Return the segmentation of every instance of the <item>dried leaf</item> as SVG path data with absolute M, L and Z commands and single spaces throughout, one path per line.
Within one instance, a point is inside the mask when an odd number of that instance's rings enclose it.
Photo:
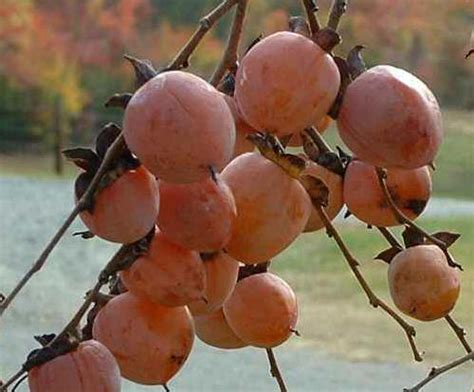
M 140 59 L 127 55 L 123 56 L 131 63 L 134 68 L 135 72 L 135 86 L 137 89 L 147 82 L 149 80 L 156 76 L 158 72 L 154 68 L 152 64 L 149 60 L 144 60 Z
M 312 161 L 317 162 L 320 156 L 320 152 L 318 147 L 317 146 L 313 141 L 306 133 L 307 132 L 301 132 L 300 135 L 303 141 L 303 149 L 306 154 Z
M 417 230 L 412 228 L 412 227 L 407 226 L 403 232 L 402 234 L 404 241 L 405 246 L 406 248 L 415 246 L 420 245 L 425 243 L 425 239 L 424 235 Z
M 99 134 L 97 135 L 95 143 L 97 154 L 101 159 L 103 159 L 108 149 L 113 143 L 121 133 L 121 128 L 114 123 L 110 123 L 105 125 Z
M 325 183 L 321 179 L 308 175 L 304 175 L 300 177 L 300 181 L 308 193 L 312 201 L 313 205 L 318 206 L 323 206 L 323 207 L 328 205 L 329 190 Z
M 91 173 L 95 173 L 100 165 L 100 160 L 96 153 L 92 150 L 87 148 L 74 148 L 72 149 L 67 149 L 62 151 L 63 156 L 69 161 L 73 162 L 75 165 L 84 170 Z
M 373 258 L 377 260 L 382 260 L 387 263 L 390 264 L 391 260 L 399 253 L 403 250 L 395 247 L 391 247 L 383 251 Z
M 446 232 L 437 232 L 433 234 L 432 235 L 432 236 L 444 242 L 448 248 L 456 242 L 461 236 L 462 235 L 458 233 Z
M 345 59 L 334 55 L 334 60 L 339 70 L 340 76 L 341 81 L 338 93 L 334 102 L 328 113 L 329 116 L 333 119 L 337 119 L 340 109 L 345 92 L 348 86 L 352 81 L 349 70 L 349 67 Z
M 116 107 L 125 109 L 131 99 L 133 95 L 134 94 L 128 93 L 119 93 L 112 95 L 104 104 L 105 108 L 112 107 Z
M 320 165 L 333 172 L 341 176 L 344 176 L 345 169 L 340 158 L 338 154 L 334 152 L 328 152 L 321 154 L 318 158 L 316 162 Z
M 346 209 L 346 211 L 343 217 L 345 218 L 343 219 L 346 219 L 353 215 L 349 209 Z
M 367 70 L 366 65 L 361 54 L 362 49 L 366 47 L 362 45 L 356 45 L 348 54 L 347 59 L 347 63 L 349 72 L 353 80 L 355 79 Z

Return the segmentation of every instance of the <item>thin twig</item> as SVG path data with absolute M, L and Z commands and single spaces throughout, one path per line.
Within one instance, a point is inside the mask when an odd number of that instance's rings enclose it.
M 359 264 L 346 245 L 338 232 L 335 228 L 328 216 L 325 210 L 322 206 L 315 205 L 316 210 L 323 222 L 329 235 L 334 239 L 348 262 L 349 266 L 368 298 L 371 305 L 376 308 L 379 307 L 392 317 L 403 329 L 406 335 L 416 361 L 422 361 L 422 357 L 418 350 L 414 339 L 416 335 L 414 327 L 409 324 L 401 317 L 389 306 L 386 303 L 376 296 L 361 273 L 358 268 Z
M 436 245 L 442 250 L 446 257 L 449 265 L 453 267 L 456 267 L 462 270 L 462 266 L 455 262 L 450 254 L 446 245 L 444 242 L 433 236 L 406 216 L 398 207 L 395 203 L 386 183 L 386 171 L 381 168 L 376 168 L 379 183 L 383 191 L 385 197 L 394 215 L 399 223 L 407 225 L 421 234 L 427 239 L 431 242 Z
M 316 13 L 318 10 L 317 3 L 316 5 L 316 0 L 302 0 L 306 13 L 311 32 L 313 34 L 317 33 L 320 29 L 320 27 L 319 22 L 317 18 Z
M 403 392 L 419 392 L 423 386 L 424 386 L 437 377 L 446 372 L 470 360 L 474 360 L 474 351 L 468 354 L 441 367 L 437 368 L 432 368 L 430 372 L 427 377 L 413 387 L 411 388 L 405 388 Z
M 395 236 L 388 228 L 384 227 L 377 227 L 377 228 L 387 241 L 393 248 L 396 248 L 402 250 L 403 248 L 402 244 L 401 244 Z
M 473 351 L 466 338 L 466 332 L 463 327 L 456 323 L 454 319 L 449 315 L 448 314 L 445 318 L 445 319 L 458 338 L 461 343 L 465 349 L 467 353 L 471 353 Z
M 44 265 L 50 254 L 80 212 L 87 206 L 94 194 L 102 178 L 111 165 L 122 152 L 125 145 L 123 137 L 119 136 L 109 149 L 106 154 L 102 163 L 86 191 L 77 203 L 75 207 L 53 237 L 48 243 L 46 247 L 38 258 L 27 272 L 21 279 L 11 292 L 0 304 L 0 317 L 11 304 L 18 294 L 25 286 L 35 273 L 39 272 Z
M 272 349 L 266 349 L 266 351 L 270 366 L 270 372 L 272 376 L 276 379 L 280 389 L 280 392 L 287 392 L 287 389 L 283 378 L 278 366 L 277 361 Z
M 333 0 L 331 11 L 329 15 L 327 26 L 337 31 L 341 17 L 346 12 L 348 3 L 348 0 Z
M 305 129 L 305 131 L 318 148 L 320 153 L 322 154 L 323 153 L 332 152 L 331 148 L 324 139 L 321 135 L 316 129 L 315 127 L 310 127 Z
M 247 9 L 248 0 L 238 0 L 238 5 L 234 17 L 227 45 L 223 56 L 212 76 L 209 82 L 212 86 L 217 86 L 227 70 L 238 61 L 237 54 L 242 35 L 243 28 Z
M 50 346 L 69 334 L 74 334 L 76 329 L 85 313 L 86 313 L 90 306 L 95 300 L 96 297 L 103 285 L 106 284 L 109 277 L 109 271 L 113 271 L 123 260 L 126 255 L 130 252 L 132 245 L 122 245 L 107 264 L 105 268 L 101 272 L 98 277 L 97 282 L 91 291 L 89 291 L 84 301 L 68 323 L 63 329 L 47 346 Z M 6 383 L 0 386 L 0 392 L 6 392 L 9 386 L 13 385 L 26 371 L 22 368 L 5 382 Z
M 175 70 L 188 67 L 190 57 L 201 41 L 206 34 L 218 20 L 224 16 L 239 0 L 225 0 L 199 21 L 199 26 L 188 41 L 166 68 L 168 70 Z

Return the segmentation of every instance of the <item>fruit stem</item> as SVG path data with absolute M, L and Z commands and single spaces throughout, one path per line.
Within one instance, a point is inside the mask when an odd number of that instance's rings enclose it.
M 318 147 L 320 154 L 331 152 L 333 152 L 331 148 L 324 139 L 321 135 L 316 129 L 315 127 L 310 127 L 305 129 L 305 131 L 307 134 L 316 145 Z
M 441 367 L 436 368 L 432 368 L 427 377 L 418 383 L 418 384 L 411 388 L 405 388 L 403 392 L 419 392 L 423 386 L 424 386 L 437 377 L 446 372 L 457 367 L 470 360 L 474 360 L 474 351 L 468 354 L 445 365 Z
M 377 228 L 391 246 L 394 248 L 402 250 L 404 248 L 403 247 L 392 232 L 387 228 L 385 227 L 377 227 Z
M 445 255 L 450 266 L 456 268 L 463 270 L 462 266 L 454 261 L 448 250 L 448 248 L 444 242 L 433 236 L 421 227 L 416 224 L 401 211 L 395 203 L 386 183 L 386 170 L 377 166 L 376 170 L 379 182 L 384 194 L 385 198 L 389 205 L 394 215 L 399 223 L 408 226 L 417 232 L 421 234 L 432 243 L 438 246 L 442 250 Z
M 333 1 L 330 13 L 328 19 L 327 26 L 337 31 L 339 24 L 341 18 L 347 10 L 348 0 L 333 0 Z
M 215 87 L 218 85 L 227 70 L 237 62 L 237 55 L 242 35 L 244 24 L 247 8 L 248 0 L 238 0 L 237 8 L 234 17 L 227 45 L 223 56 L 209 81 L 209 83 Z
M 276 358 L 272 349 L 267 347 L 266 351 L 270 366 L 270 372 L 272 376 L 276 379 L 280 389 L 280 392 L 287 392 L 287 389 L 283 378 L 278 366 Z
M 206 34 L 218 20 L 224 16 L 239 0 L 225 0 L 200 20 L 199 25 L 191 37 L 166 68 L 166 70 L 177 70 L 189 67 L 189 59 L 192 54 Z
M 324 208 L 320 205 L 315 204 L 314 206 L 318 214 L 325 225 L 328 235 L 335 240 L 342 253 L 347 261 L 349 266 L 368 298 L 371 305 L 376 308 L 379 307 L 385 311 L 389 315 L 400 325 L 405 332 L 409 343 L 412 350 L 415 361 L 422 361 L 422 357 L 418 350 L 414 339 L 416 334 L 415 328 L 409 324 L 388 305 L 382 300 L 376 296 L 361 273 L 358 268 L 359 264 L 346 245 L 329 218 Z
M 461 343 L 465 349 L 467 353 L 471 353 L 473 351 L 466 338 L 466 332 L 464 328 L 455 322 L 455 321 L 450 315 L 446 315 L 445 319 L 458 338 Z
M 319 9 L 316 3 L 316 0 L 302 0 L 303 5 L 305 9 L 310 28 L 311 34 L 312 35 L 316 33 L 320 30 L 320 26 L 316 13 Z

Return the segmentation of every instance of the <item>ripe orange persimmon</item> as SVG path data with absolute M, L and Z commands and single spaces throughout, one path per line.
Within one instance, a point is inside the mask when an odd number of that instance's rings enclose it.
M 441 249 L 434 245 L 419 245 L 407 249 L 399 253 L 392 259 L 388 272 L 388 278 L 391 296 L 396 306 L 404 313 L 418 320 L 429 321 L 445 317 L 454 307 L 459 295 L 460 289 L 459 273 L 456 269 L 449 266 L 446 257 Z
M 385 227 L 399 224 L 388 203 L 385 198 L 383 191 L 379 183 L 375 167 L 359 160 L 354 160 L 348 165 L 344 180 L 344 200 L 350 212 L 359 219 L 368 224 Z M 430 173 L 427 167 L 408 170 L 392 169 L 387 169 L 387 186 L 395 203 L 408 218 L 414 219 L 422 213 L 426 206 L 431 194 L 431 180 Z
M 232 115 L 225 101 L 217 90 L 199 77 L 180 71 L 172 71 L 159 74 L 145 84 L 134 94 L 125 111 L 124 126 L 124 137 L 129 148 L 153 174 L 164 181 L 178 183 L 188 183 L 203 180 L 209 176 L 209 166 L 221 170 L 230 159 L 234 150 L 235 136 L 235 128 Z
M 93 213 L 86 210 L 80 213 L 80 218 L 91 232 L 97 236 L 112 242 L 123 243 L 132 243 L 142 238 L 152 229 L 155 224 L 159 208 L 159 199 L 158 186 L 154 177 L 142 165 L 135 169 L 127 171 L 113 182 L 101 190 L 95 198 Z M 76 186 L 76 200 L 82 195 L 77 192 L 80 186 Z
M 221 307 L 230 295 L 236 284 L 239 271 L 239 262 L 235 260 L 224 252 L 219 253 L 205 257 L 203 261 L 206 272 L 206 289 L 204 294 L 204 298 L 191 303 L 187 305 L 193 316 L 198 316 L 210 313 Z
M 246 153 L 234 159 L 222 172 L 222 178 L 229 186 L 234 196 L 237 208 L 237 217 L 234 222 L 231 239 L 226 247 L 227 252 L 237 260 L 248 264 L 265 262 L 285 249 L 303 230 L 308 220 L 312 207 L 310 199 L 302 185 L 278 166 L 258 153 Z
M 94 340 L 89 340 L 80 343 L 76 350 L 66 354 L 59 356 L 48 362 L 40 366 L 32 368 L 28 373 L 28 381 L 30 392 L 119 392 L 121 388 L 120 370 L 114 357 L 108 349 L 102 344 Z
M 105 307 L 100 310 L 94 322 L 93 329 L 93 336 L 110 350 L 117 360 L 122 376 L 136 383 L 148 385 L 164 385 L 181 369 L 191 351 L 194 339 L 194 331 L 193 322 L 189 312 L 186 307 L 165 307 L 151 302 L 127 292 L 119 295 L 107 303 Z
M 325 209 L 330 219 L 334 219 L 338 214 L 342 208 L 344 203 L 343 198 L 343 177 L 340 175 L 312 161 L 309 161 L 308 166 L 302 173 L 301 175 L 308 175 L 320 179 L 326 185 L 329 190 L 328 206 Z M 316 210 L 313 207 L 313 209 L 303 232 L 310 232 L 318 230 L 325 226 Z
M 370 69 L 354 80 L 348 87 L 343 100 L 337 122 L 340 136 L 349 148 L 362 160 L 373 165 L 388 168 L 413 169 L 430 164 L 434 159 L 443 138 L 442 120 L 439 106 L 433 94 L 425 84 L 413 75 L 401 69 L 385 65 L 381 65 Z
M 235 349 L 249 346 L 241 340 L 232 330 L 229 326 L 225 318 L 222 307 L 209 314 L 196 317 L 194 319 L 196 335 L 205 343 L 211 346 L 224 349 Z
M 149 300 L 167 306 L 182 306 L 202 298 L 205 292 L 206 282 L 206 274 L 204 265 L 198 253 L 184 248 L 171 242 L 164 234 L 157 230 L 148 250 L 147 254 L 138 258 L 129 268 L 121 272 L 121 279 L 128 290 L 139 296 L 145 297 Z
M 254 346 L 269 348 L 280 345 L 289 338 L 295 328 L 298 316 L 298 308 L 296 296 L 290 286 L 283 280 L 277 276 L 268 272 L 254 275 L 243 279 L 238 282 L 232 294 L 224 305 L 224 315 L 230 327 L 242 341 Z
M 305 128 L 319 122 L 329 110 L 337 95 L 340 83 L 340 77 L 338 69 L 332 57 L 311 40 L 301 35 L 290 32 L 278 32 L 265 38 L 254 46 L 243 58 L 237 72 L 235 88 L 235 98 L 238 106 L 247 123 L 259 131 L 264 131 L 282 136 L 300 132 Z
M 220 175 L 216 174 L 214 179 L 209 178 L 202 181 L 189 184 L 173 184 L 160 181 L 160 209 L 157 222 L 160 229 L 170 240 L 188 249 L 203 252 L 213 252 L 221 250 L 226 244 L 230 238 L 233 222 L 236 216 L 235 202 L 232 193 L 227 185 L 220 179 Z
M 246 138 L 248 134 L 256 132 L 256 130 L 246 123 L 244 119 L 239 111 L 236 103 L 233 97 L 223 94 L 223 96 L 231 110 L 234 119 L 236 130 L 236 137 L 234 151 L 232 159 L 239 155 L 248 152 L 252 152 L 255 148 L 254 144 Z

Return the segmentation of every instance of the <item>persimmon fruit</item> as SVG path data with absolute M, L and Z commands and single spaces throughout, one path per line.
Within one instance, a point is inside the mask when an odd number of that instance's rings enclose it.
M 206 273 L 206 287 L 203 298 L 189 304 L 188 307 L 193 316 L 198 316 L 211 313 L 223 305 L 232 292 L 237 282 L 239 270 L 239 262 L 235 260 L 224 252 L 220 252 L 212 255 L 203 255 L 203 262 Z
M 307 223 L 311 210 L 311 201 L 304 188 L 297 180 L 291 177 L 281 168 L 258 153 L 246 153 L 234 159 L 222 172 L 222 178 L 229 186 L 234 196 L 237 208 L 237 217 L 234 222 L 231 237 L 225 249 L 235 259 L 247 264 L 265 262 L 289 246 L 302 231 Z
M 110 184 L 99 191 L 94 200 L 94 207 L 92 212 L 85 210 L 80 213 L 80 218 L 91 232 L 99 237 L 112 242 L 121 243 L 132 243 L 142 238 L 154 227 L 159 209 L 159 198 L 158 185 L 154 176 L 142 165 L 135 169 L 126 171 Z M 76 182 L 76 199 L 80 198 L 79 188 L 83 188 L 81 184 L 82 174 Z
M 344 180 L 344 201 L 352 214 L 362 221 L 368 224 L 385 227 L 399 225 L 398 221 L 385 197 L 384 193 L 377 176 L 376 168 L 359 160 L 354 160 L 348 165 Z M 397 207 L 410 219 L 415 219 L 423 212 L 431 195 L 432 185 L 430 172 L 427 166 L 409 170 L 393 169 L 388 169 L 386 181 L 388 189 Z
M 221 170 L 231 158 L 234 149 L 235 137 L 235 128 L 232 114 L 221 94 L 204 80 L 192 74 L 180 71 L 162 72 L 143 85 L 133 96 L 126 108 L 124 120 L 124 137 L 129 148 L 153 174 L 164 181 L 176 183 L 188 183 L 203 180 L 209 176 L 209 166 Z
M 28 373 L 28 381 L 30 392 L 119 392 L 121 389 L 121 380 L 119 367 L 114 357 L 107 347 L 95 340 L 88 340 L 80 343 L 78 347 L 73 351 L 55 358 L 39 366 L 32 368 Z
M 295 293 L 287 283 L 276 275 L 267 272 L 253 275 L 243 279 L 238 282 L 232 294 L 225 303 L 223 308 L 225 317 L 230 327 L 243 342 L 258 347 L 271 348 L 279 345 L 286 341 L 295 329 L 298 316 L 298 307 Z
M 338 69 L 332 57 L 325 51 L 310 39 L 298 34 L 290 32 L 278 32 L 265 38 L 251 48 L 249 52 L 243 57 L 237 72 L 234 95 L 239 109 L 247 123 L 258 131 L 265 131 L 280 136 L 296 133 L 319 122 L 328 112 L 335 99 L 339 89 L 340 77 Z
M 128 292 L 119 295 L 108 302 L 99 312 L 94 322 L 93 329 L 93 337 L 108 348 L 117 360 L 122 376 L 133 382 L 146 385 L 164 385 L 180 370 L 191 352 L 194 339 L 194 328 L 192 319 L 187 307 L 165 307 L 136 296 Z
M 226 349 L 235 349 L 248 346 L 248 344 L 244 343 L 233 331 L 229 326 L 225 318 L 222 307 L 209 314 L 194 317 L 195 331 L 200 340 L 209 345 L 217 348 Z
M 348 87 L 343 99 L 337 122 L 339 133 L 342 139 L 352 152 L 360 159 L 373 165 L 387 168 L 412 169 L 425 166 L 433 162 L 443 139 L 443 132 L 440 108 L 434 95 L 424 83 L 413 75 L 401 69 L 386 65 L 379 65 L 368 70 L 355 79 Z
M 236 216 L 236 210 L 234 198 L 228 186 L 221 180 L 219 175 L 215 174 L 214 178 L 208 178 L 202 181 L 189 184 L 176 184 L 160 181 L 160 209 L 157 222 L 160 229 L 170 240 L 188 249 L 203 252 L 213 252 L 221 250 L 226 244 L 230 238 L 233 222 Z
M 418 320 L 427 321 L 439 319 L 448 315 L 455 305 L 460 292 L 460 283 L 458 270 L 450 266 L 443 251 L 437 245 L 418 245 L 407 249 L 397 254 L 391 261 L 388 272 L 388 277 L 390 292 L 393 300 L 398 309 L 404 313 Z
M 126 288 L 137 295 L 159 304 L 167 306 L 181 306 L 203 298 L 206 286 L 206 271 L 198 252 L 188 250 L 172 242 L 161 232 L 157 230 L 151 242 L 147 253 L 136 260 L 128 269 L 121 271 L 121 279 Z

